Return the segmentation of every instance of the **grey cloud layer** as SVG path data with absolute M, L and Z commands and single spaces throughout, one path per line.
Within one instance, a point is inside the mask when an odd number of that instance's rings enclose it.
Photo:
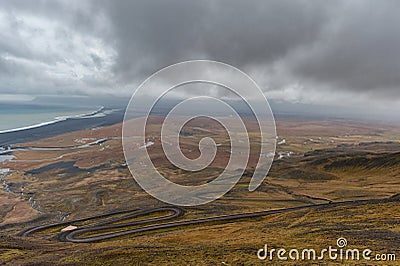
M 44 64 L 51 74 L 40 76 L 42 91 L 92 93 L 99 90 L 103 93 L 128 93 L 144 79 L 155 71 L 170 64 L 191 59 L 210 59 L 226 62 L 244 70 L 254 77 L 272 97 L 298 101 L 313 97 L 315 101 L 338 94 L 388 98 L 400 100 L 400 26 L 400 2 L 393 0 L 324 1 L 254 0 L 247 1 L 229 0 L 182 1 L 174 0 L 147 0 L 143 1 L 102 1 L 84 2 L 80 1 L 50 2 L 11 1 L 6 4 L 0 4 L 0 9 L 12 17 L 18 17 L 19 13 L 46 19 L 40 25 L 45 28 L 55 21 L 59 26 L 51 31 L 56 37 L 45 40 L 55 51 L 59 44 L 56 40 L 64 40 L 67 47 L 49 54 L 41 53 L 34 49 L 26 49 L 21 41 L 24 37 L 12 35 L 19 31 L 10 27 L 9 32 L 1 33 L 0 48 L 0 78 L 4 81 L 0 88 L 0 93 L 14 89 L 26 93 L 33 93 L 34 81 L 28 80 L 32 86 L 23 89 L 23 81 L 13 83 L 10 73 L 23 80 L 23 75 L 18 75 L 26 66 L 23 59 L 38 61 Z M 55 78 L 53 72 L 64 72 Z M 6 60 L 10 55 L 14 61 Z M 46 85 L 46 78 L 52 82 Z M 10 88 L 15 84 L 19 88 Z M 18 64 L 18 70 L 13 69 Z
M 248 65 L 269 64 L 281 58 L 291 51 L 300 46 L 306 46 L 312 43 L 320 33 L 321 25 L 326 19 L 325 11 L 331 7 L 316 5 L 308 1 L 173 1 L 151 0 L 138 3 L 130 1 L 113 3 L 107 1 L 105 8 L 112 21 L 119 54 L 115 70 L 128 79 L 137 74 L 143 72 L 147 74 L 163 66 L 184 60 L 197 59 L 208 59 L 219 60 L 240 67 L 244 67 Z

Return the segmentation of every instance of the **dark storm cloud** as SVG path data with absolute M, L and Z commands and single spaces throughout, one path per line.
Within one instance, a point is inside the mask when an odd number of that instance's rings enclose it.
M 241 67 L 248 65 L 269 63 L 284 56 L 290 51 L 300 46 L 310 45 L 320 34 L 321 24 L 325 24 L 327 9 L 334 8 L 331 4 L 319 5 L 312 1 L 207 1 L 152 0 L 148 1 L 126 1 L 106 2 L 105 7 L 113 23 L 118 52 L 118 58 L 114 69 L 128 80 L 143 72 L 148 74 L 163 66 L 184 60 L 197 59 L 209 59 L 218 60 Z
M 371 0 L 335 1 L 299 0 L 295 1 L 283 0 L 219 0 L 185 1 L 180 0 L 106 1 L 18 1 L 1 2 L 0 11 L 10 18 L 7 29 L 0 30 L 0 68 L 7 68 L 0 77 L 3 84 L 7 83 L 8 93 L 12 84 L 18 84 L 18 91 L 34 94 L 34 74 L 39 76 L 41 90 L 50 92 L 70 91 L 82 93 L 108 93 L 129 95 L 140 82 L 162 67 L 185 60 L 198 59 L 210 59 L 229 63 L 247 72 L 259 82 L 266 94 L 276 98 L 297 101 L 326 99 L 339 102 L 345 98 L 357 96 L 374 98 L 379 97 L 400 100 L 400 55 L 399 51 L 400 43 L 400 2 L 393 0 L 375 1 Z M 23 88 L 23 70 L 30 71 L 37 61 L 42 68 L 29 74 L 27 84 L 33 84 L 28 88 Z M 3 76 L 11 72 L 15 73 L 17 82 Z M 38 18 L 37 25 L 31 25 L 31 16 Z M 0 94 L 7 89 L 0 83 Z
M 262 73 L 260 78 L 265 90 L 277 90 L 300 83 L 303 91 L 313 90 L 319 93 L 328 93 L 332 91 L 366 92 L 385 97 L 400 97 L 400 52 L 400 18 L 398 14 L 400 3 L 396 1 L 281 1 L 197 1 L 152 0 L 148 1 L 106 1 L 103 6 L 112 23 L 118 57 L 113 69 L 119 78 L 125 82 L 133 82 L 142 79 L 164 66 L 184 60 L 197 59 L 211 59 L 226 62 L 243 69 L 251 73 L 254 69 Z
M 332 22 L 325 26 L 324 33 L 316 40 L 312 46 L 305 50 L 298 61 L 294 60 L 293 64 L 295 73 L 307 79 L 313 79 L 322 83 L 330 83 L 333 87 L 358 91 L 377 91 L 383 94 L 400 96 L 400 18 L 399 14 L 400 6 L 399 1 L 349 1 L 332 18 Z

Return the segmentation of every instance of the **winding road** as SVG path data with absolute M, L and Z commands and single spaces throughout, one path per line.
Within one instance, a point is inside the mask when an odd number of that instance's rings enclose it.
M 183 216 L 185 211 L 178 207 L 165 207 L 143 210 L 132 209 L 132 210 L 121 211 L 64 222 L 35 227 L 24 231 L 19 234 L 21 236 L 28 236 L 45 230 L 62 226 L 72 225 L 75 223 L 93 220 L 110 217 L 108 220 L 58 234 L 58 239 L 65 242 L 84 243 L 96 242 L 122 236 L 136 233 L 140 233 L 185 226 L 219 222 L 226 222 L 270 215 L 289 212 L 306 209 L 342 206 L 347 207 L 352 205 L 373 204 L 388 202 L 400 201 L 400 195 L 396 195 L 391 198 L 349 201 L 309 205 L 297 207 L 272 210 L 258 212 L 238 214 L 219 216 L 207 218 L 191 220 L 187 220 L 149 225 L 144 224 L 166 221 L 178 218 Z M 135 226 L 137 225 L 145 225 L 146 226 L 121 231 L 113 232 L 86 237 L 78 237 L 86 233 L 94 233 L 97 231 L 109 231 L 121 228 Z M 151 215 L 160 212 L 169 212 L 170 214 L 124 223 L 117 223 L 124 220 L 136 218 L 145 215 Z M 111 218 L 116 215 L 124 215 L 117 218 Z

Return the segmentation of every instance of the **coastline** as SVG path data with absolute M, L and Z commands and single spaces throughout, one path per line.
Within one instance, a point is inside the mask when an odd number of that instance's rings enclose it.
M 0 132 L 0 147 L 6 147 L 13 144 L 27 142 L 50 137 L 66 133 L 90 128 L 107 126 L 115 124 L 123 121 L 124 110 L 120 109 L 113 109 L 105 107 L 101 107 L 100 109 L 89 113 L 66 117 L 59 117 L 55 120 L 50 122 L 46 122 L 31 126 Z
M 98 109 L 92 112 L 75 115 L 67 116 L 62 116 L 54 117 L 54 120 L 42 122 L 37 124 L 30 125 L 11 129 L 1 130 L 0 129 L 0 134 L 7 133 L 15 132 L 44 126 L 64 121 L 68 119 L 77 118 L 81 118 L 93 116 L 100 113 L 104 110 L 105 106 L 103 106 Z

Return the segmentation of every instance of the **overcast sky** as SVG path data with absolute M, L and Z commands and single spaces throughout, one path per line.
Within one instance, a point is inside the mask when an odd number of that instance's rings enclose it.
M 400 2 L 395 0 L 324 1 L 278 0 L 219 0 L 181 1 L 159 0 L 125 1 L 39 1 L 12 0 L 0 2 L 0 96 L 12 98 L 16 95 L 50 95 L 54 94 L 77 95 L 113 94 L 119 96 L 129 96 L 142 81 L 157 70 L 171 64 L 192 59 L 212 59 L 230 64 L 246 72 L 258 82 L 269 98 L 294 102 L 328 104 L 364 104 L 400 105 Z

